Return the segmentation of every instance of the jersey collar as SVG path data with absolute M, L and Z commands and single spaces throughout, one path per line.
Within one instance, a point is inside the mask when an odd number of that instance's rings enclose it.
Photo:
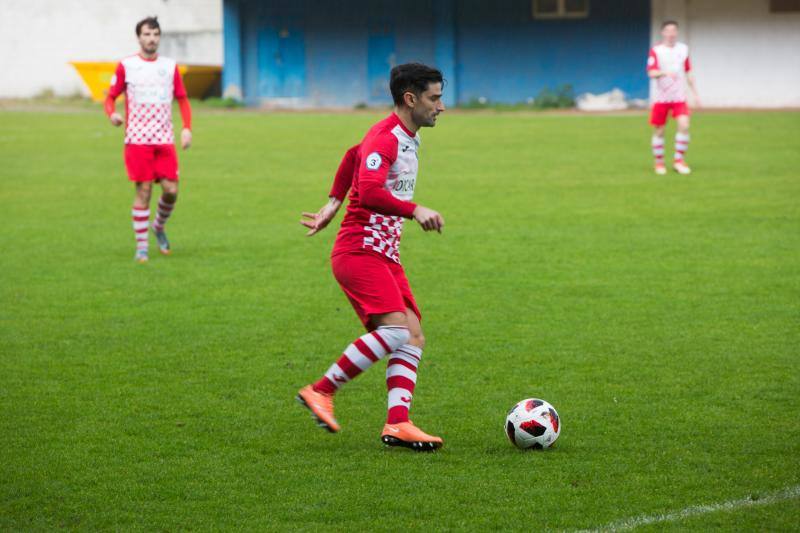
M 397 125 L 399 125 L 406 135 L 413 139 L 416 138 L 416 134 L 411 132 L 403 123 L 395 112 L 392 112 L 392 116 Z

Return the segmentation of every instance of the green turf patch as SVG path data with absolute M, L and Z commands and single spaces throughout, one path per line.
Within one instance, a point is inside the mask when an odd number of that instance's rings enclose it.
M 422 310 L 427 340 L 412 417 L 424 430 L 444 436 L 445 449 L 431 456 L 382 447 L 379 438 L 386 410 L 382 364 L 347 386 L 336 401 L 342 434 L 320 432 L 292 398 L 298 388 L 319 376 L 362 330 L 330 273 L 328 258 L 336 227 L 307 240 L 298 216 L 323 204 L 340 157 L 380 115 L 224 113 L 210 109 L 195 116 L 195 146 L 181 156 L 181 193 L 168 230 L 175 254 L 136 266 L 129 212 L 133 194 L 122 167 L 122 138 L 98 113 L 0 113 L 0 197 L 5 221 L 0 246 L 0 529 L 332 529 L 341 530 L 461 529 L 534 530 L 591 528 L 634 516 L 661 514 L 795 486 L 800 478 L 800 206 L 800 115 L 793 113 L 696 114 L 688 156 L 693 175 L 653 175 L 645 115 L 608 116 L 444 113 L 435 129 L 424 129 L 416 201 L 442 211 L 447 224 L 442 236 L 406 226 L 402 257 Z M 518 399 L 541 396 L 557 407 L 564 426 L 555 450 L 519 452 L 505 440 L 504 414 Z M 667 527 L 795 528 L 800 516 L 796 499 L 770 505 L 694 517 Z

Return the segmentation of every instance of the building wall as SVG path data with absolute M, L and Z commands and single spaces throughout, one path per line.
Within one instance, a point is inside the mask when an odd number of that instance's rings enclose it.
M 5 51 L 0 56 L 0 97 L 29 97 L 48 90 L 60 95 L 89 94 L 69 61 L 113 61 L 134 53 L 138 50 L 135 32 L 135 23 L 148 15 L 158 15 L 162 28 L 161 52 L 182 62 L 217 65 L 222 65 L 222 0 L 133 0 L 122 2 L 111 2 L 104 0 L 1 0 L 0 31 L 0 48 Z
M 577 92 L 604 92 L 619 87 L 633 97 L 646 97 L 647 85 L 644 68 L 649 41 L 650 0 L 594 0 L 588 19 L 533 21 L 530 0 L 406 0 L 399 11 L 394 0 L 352 0 L 337 3 L 309 0 L 263 2 L 258 0 L 226 0 L 226 73 L 223 83 L 225 92 L 233 97 L 242 94 L 247 102 L 295 106 L 345 106 L 390 103 L 386 80 L 391 65 L 409 61 L 422 61 L 442 66 L 449 83 L 445 95 L 447 104 L 485 97 L 491 101 L 514 103 L 533 97 L 543 88 L 571 84 Z M 302 54 L 301 69 L 286 63 Z
M 482 97 L 496 101 L 519 102 L 535 96 L 545 85 L 551 88 L 570 83 L 577 93 L 590 92 L 599 93 L 619 87 L 631 97 L 642 98 L 647 96 L 648 83 L 644 72 L 650 33 L 650 0 L 592 0 L 588 19 L 533 20 L 530 0 L 460 0 L 457 9 L 459 100 L 463 102 Z
M 386 84 L 391 65 L 407 61 L 433 62 L 433 48 L 431 0 L 406 0 L 403 10 L 397 10 L 397 4 L 391 0 L 351 0 L 345 4 L 315 0 L 303 0 L 264 2 L 257 0 L 226 0 L 226 50 L 224 92 L 235 97 L 240 88 L 247 103 L 298 106 L 351 106 L 355 104 L 383 104 L 391 102 Z M 229 34 L 239 32 L 239 39 L 228 38 Z
M 657 41 L 661 22 L 666 19 L 677 19 L 681 28 L 681 37 L 689 46 L 698 89 L 704 106 L 715 107 L 800 107 L 800 13 L 769 13 L 769 0 L 653 0 L 652 40 Z

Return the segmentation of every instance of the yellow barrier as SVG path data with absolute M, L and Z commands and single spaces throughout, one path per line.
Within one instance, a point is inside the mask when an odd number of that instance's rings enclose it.
M 89 90 L 94 101 L 101 102 L 105 99 L 118 62 L 69 62 L 79 74 Z M 179 65 L 178 68 L 184 80 L 189 98 L 203 98 L 212 86 L 221 76 L 222 68 L 218 66 L 192 65 Z

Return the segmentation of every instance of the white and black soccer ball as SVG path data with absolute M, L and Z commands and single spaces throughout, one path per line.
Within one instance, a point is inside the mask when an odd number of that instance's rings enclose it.
M 559 437 L 561 428 L 560 418 L 554 407 L 546 401 L 534 398 L 530 398 L 519 402 L 509 410 L 505 423 L 505 432 L 512 444 L 522 449 L 542 449 L 551 447 Z

